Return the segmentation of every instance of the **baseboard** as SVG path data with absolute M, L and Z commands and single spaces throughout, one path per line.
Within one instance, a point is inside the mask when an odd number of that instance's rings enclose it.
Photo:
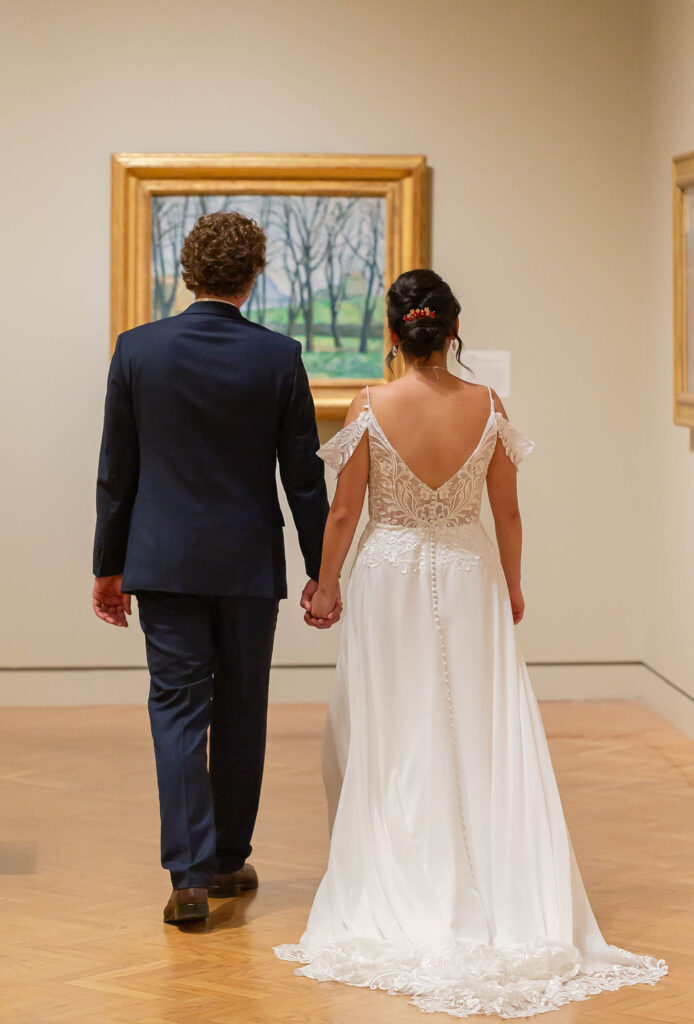
M 335 666 L 278 666 L 272 668 L 270 686 L 270 701 L 277 703 L 304 703 L 325 702 L 329 700 L 335 672 Z
M 641 662 L 539 662 L 528 662 L 528 668 L 535 693 L 539 700 L 589 700 L 612 699 L 640 699 L 643 684 L 644 668 Z
M 584 700 L 619 699 L 641 701 L 694 740 L 694 697 L 686 693 L 644 662 L 628 662 L 579 662 L 571 663 L 529 662 L 528 667 L 535 692 L 539 700 Z M 0 670 L 0 706 L 68 706 L 144 704 L 147 698 L 149 679 L 146 669 L 137 667 Z M 329 665 L 307 666 L 274 666 L 271 674 L 270 701 L 277 703 L 302 703 L 325 702 L 329 699 L 335 668 Z
M 3 670 L 0 674 L 0 706 L 76 706 L 99 705 L 129 705 L 146 703 L 149 685 L 149 675 L 145 668 L 106 669 L 102 668 L 68 668 L 58 669 Z
M 694 739 L 694 696 L 686 693 L 645 662 L 628 662 L 598 663 L 583 662 L 569 663 L 527 663 L 535 692 L 539 700 L 594 700 L 617 699 L 641 701 L 687 736 Z
M 694 739 L 694 696 L 685 692 L 648 664 L 643 663 L 645 676 L 642 682 L 642 688 L 640 699 L 690 739 Z
M 68 706 L 145 704 L 147 699 L 149 684 L 149 674 L 145 668 L 71 668 L 62 669 L 21 669 L 0 671 L 0 706 Z M 329 698 L 335 666 L 323 666 L 289 666 L 273 667 L 271 675 L 270 700 L 279 703 L 326 702 Z

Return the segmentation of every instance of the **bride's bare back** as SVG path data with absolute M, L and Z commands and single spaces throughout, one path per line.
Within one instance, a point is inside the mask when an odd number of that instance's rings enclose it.
M 370 389 L 371 406 L 375 417 L 392 446 L 414 474 L 430 488 L 437 489 L 449 480 L 475 451 L 491 414 L 489 392 L 486 386 L 468 383 L 444 371 L 435 376 L 432 369 L 413 371 L 389 384 Z

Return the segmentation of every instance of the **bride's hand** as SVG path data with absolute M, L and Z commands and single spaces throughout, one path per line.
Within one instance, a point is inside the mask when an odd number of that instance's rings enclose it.
M 331 624 L 338 621 L 342 607 L 340 595 L 339 586 L 332 592 L 325 590 L 319 586 L 311 598 L 311 602 L 310 607 L 307 611 L 311 618 L 315 620 L 329 621 Z
M 518 624 L 523 618 L 525 607 L 525 602 L 520 587 L 508 592 L 509 594 L 512 610 L 514 624 Z

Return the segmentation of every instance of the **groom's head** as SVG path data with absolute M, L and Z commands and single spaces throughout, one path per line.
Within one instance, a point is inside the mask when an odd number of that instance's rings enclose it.
M 223 298 L 239 306 L 247 299 L 256 278 L 266 266 L 266 237 L 264 231 L 255 221 L 236 212 L 218 212 L 201 216 L 185 239 L 181 253 L 182 276 L 186 287 L 195 293 L 196 298 L 209 297 Z

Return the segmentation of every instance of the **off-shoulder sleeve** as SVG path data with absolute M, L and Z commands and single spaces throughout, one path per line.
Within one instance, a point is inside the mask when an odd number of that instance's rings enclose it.
M 535 442 L 515 428 L 498 410 L 495 415 L 498 435 L 502 442 L 506 453 L 513 463 L 517 467 L 524 457 L 532 452 L 535 446 Z
M 358 417 L 340 430 L 317 451 L 318 456 L 339 475 L 356 449 L 368 426 L 368 409 L 364 409 Z

